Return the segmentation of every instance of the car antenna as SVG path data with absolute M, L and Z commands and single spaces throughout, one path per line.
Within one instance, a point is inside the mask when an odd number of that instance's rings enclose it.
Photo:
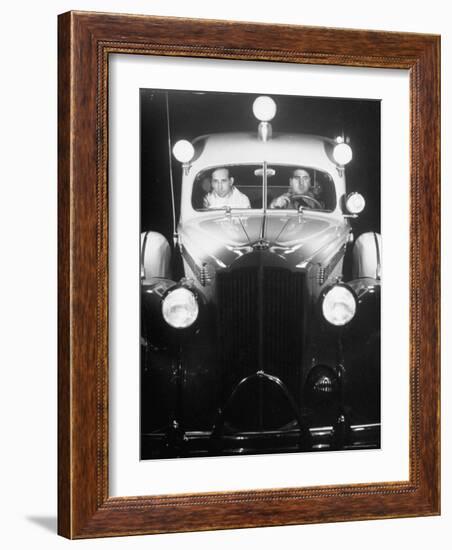
M 172 156 L 171 135 L 170 122 L 169 107 L 169 103 L 168 92 L 165 93 L 166 99 L 166 107 L 167 129 L 168 143 L 169 165 L 170 184 L 171 192 L 172 215 L 173 231 L 173 244 L 175 248 L 178 241 L 178 236 L 176 224 L 175 196 L 174 191 L 174 187 L 172 165 Z

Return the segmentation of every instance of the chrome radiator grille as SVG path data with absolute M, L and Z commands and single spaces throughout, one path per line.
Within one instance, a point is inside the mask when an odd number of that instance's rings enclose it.
M 262 370 L 279 378 L 285 383 L 294 396 L 298 397 L 301 379 L 301 362 L 303 349 L 304 297 L 304 274 L 292 272 L 284 268 L 258 266 L 217 273 L 218 333 L 218 349 L 220 360 L 224 367 L 229 386 L 258 370 Z

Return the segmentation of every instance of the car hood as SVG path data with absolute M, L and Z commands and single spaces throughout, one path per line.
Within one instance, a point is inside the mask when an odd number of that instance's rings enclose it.
M 267 249 L 295 265 L 303 261 L 321 260 L 322 256 L 342 245 L 349 230 L 348 225 L 335 218 L 319 213 L 305 211 L 301 214 L 281 211 L 266 214 L 261 213 L 242 213 L 207 216 L 186 222 L 180 230 L 181 240 L 184 248 L 195 260 L 206 261 L 209 256 L 215 260 L 219 267 L 229 267 L 235 259 L 256 249 Z

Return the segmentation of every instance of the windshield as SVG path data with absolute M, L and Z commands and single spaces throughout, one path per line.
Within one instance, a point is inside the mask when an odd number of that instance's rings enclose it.
M 192 204 L 194 209 L 198 211 L 232 208 L 236 209 L 263 208 L 270 209 L 305 209 L 332 212 L 336 206 L 336 197 L 334 184 L 331 175 L 326 172 L 303 166 L 293 165 L 264 164 L 219 166 L 198 172 L 194 182 L 192 196 Z

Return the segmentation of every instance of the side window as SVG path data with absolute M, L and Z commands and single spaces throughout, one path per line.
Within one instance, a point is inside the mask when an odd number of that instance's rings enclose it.
M 211 171 L 203 171 L 196 176 L 193 186 L 192 205 L 194 209 L 198 210 L 203 208 L 203 202 L 204 198 L 211 190 Z
M 334 183 L 329 173 L 316 170 L 313 170 L 312 179 L 312 195 L 321 203 L 324 210 L 331 211 L 335 209 L 336 205 L 336 196 Z

